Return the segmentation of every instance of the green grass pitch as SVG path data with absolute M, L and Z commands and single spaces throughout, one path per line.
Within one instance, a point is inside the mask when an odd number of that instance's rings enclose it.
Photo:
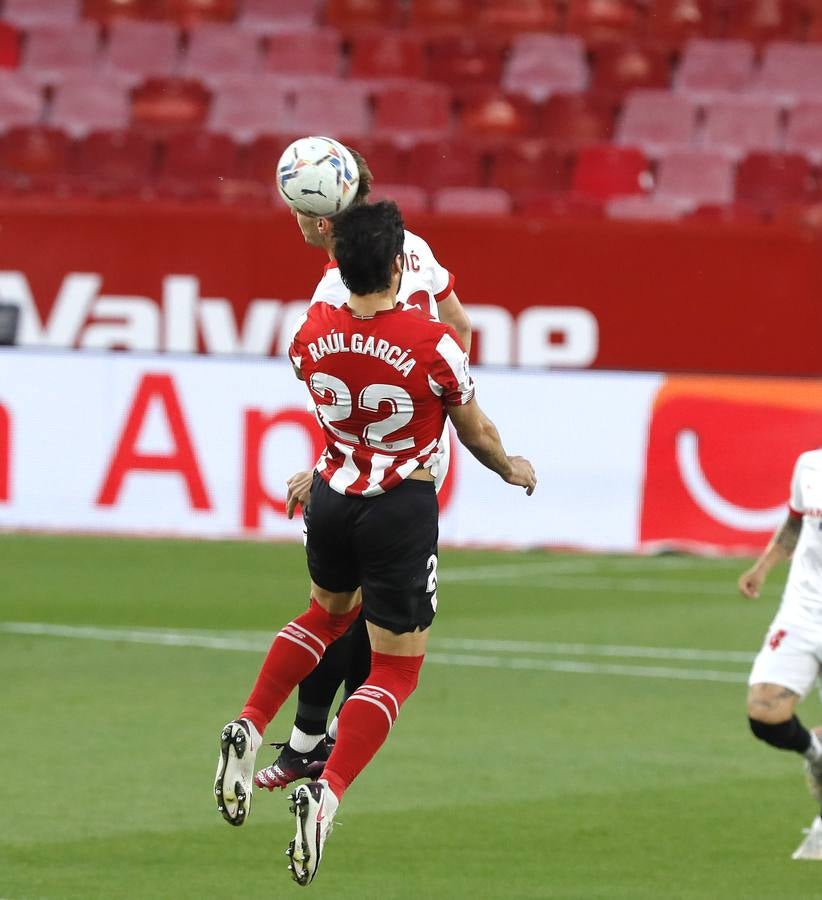
M 758 745 L 748 734 L 744 706 L 746 671 L 779 599 L 785 572 L 775 571 L 762 599 L 749 603 L 736 595 L 734 580 L 746 561 L 443 551 L 438 612 L 421 681 L 384 748 L 347 794 L 311 896 L 336 900 L 563 898 L 570 900 L 713 900 L 717 898 L 816 898 L 822 895 L 822 865 L 789 859 L 816 811 L 805 790 L 799 758 Z M 295 897 L 303 890 L 289 881 L 283 851 L 293 834 L 285 794 L 257 792 L 248 825 L 232 830 L 217 814 L 211 790 L 220 728 L 241 707 L 273 631 L 303 609 L 307 597 L 302 548 L 259 544 L 17 536 L 0 536 L 0 671 L 3 720 L 3 811 L 0 815 L 0 897 L 4 900 L 151 898 Z M 269 741 L 287 736 L 293 707 L 286 706 L 266 733 Z M 799 710 L 808 725 L 820 721 L 819 700 L 812 695 Z

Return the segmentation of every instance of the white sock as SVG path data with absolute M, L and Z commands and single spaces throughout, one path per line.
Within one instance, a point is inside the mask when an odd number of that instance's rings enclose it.
M 314 735 L 309 735 L 294 726 L 288 743 L 292 749 L 298 753 L 307 753 L 313 750 L 323 738 L 324 734 Z
M 815 731 L 810 730 L 811 743 L 804 755 L 811 762 L 816 762 L 822 759 L 822 741 Z
M 338 716 L 335 716 L 332 721 L 327 730 L 327 734 L 330 739 L 336 741 L 337 737 L 338 721 Z

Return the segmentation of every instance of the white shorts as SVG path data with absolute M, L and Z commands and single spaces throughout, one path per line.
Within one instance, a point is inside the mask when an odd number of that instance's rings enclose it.
M 812 688 L 822 665 L 822 628 L 798 625 L 783 621 L 777 616 L 771 624 L 760 651 L 755 659 L 748 681 L 749 685 L 764 683 L 775 684 L 788 689 L 804 698 Z

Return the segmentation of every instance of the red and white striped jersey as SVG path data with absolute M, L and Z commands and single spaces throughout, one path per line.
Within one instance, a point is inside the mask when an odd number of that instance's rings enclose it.
M 438 445 L 444 427 L 447 406 L 468 403 L 475 394 L 466 353 L 453 329 L 421 312 L 407 312 L 399 305 L 366 318 L 357 317 L 347 305 L 338 307 L 322 302 L 311 304 L 298 326 L 288 354 L 309 388 L 327 444 L 315 469 L 339 493 L 369 497 L 390 490 L 419 467 L 429 468 L 436 477 L 441 452 Z
M 404 264 L 402 280 L 397 295 L 398 301 L 407 308 L 417 308 L 439 319 L 437 304 L 448 296 L 453 289 L 455 280 L 453 275 L 438 262 L 426 241 L 406 229 L 403 243 Z M 328 263 L 310 301 L 311 305 L 321 300 L 337 307 L 348 301 L 351 294 L 342 281 L 336 261 Z

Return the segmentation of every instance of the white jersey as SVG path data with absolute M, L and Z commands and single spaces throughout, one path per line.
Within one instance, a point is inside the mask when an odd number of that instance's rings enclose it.
M 437 305 L 452 292 L 455 277 L 437 261 L 428 245 L 423 239 L 408 231 L 404 231 L 404 267 L 400 287 L 397 296 L 400 303 L 409 308 L 418 307 L 439 321 Z M 310 303 L 322 301 L 339 307 L 348 301 L 350 293 L 343 283 L 336 261 L 331 261 L 325 266 L 324 273 L 311 298 Z
M 796 621 L 822 625 L 822 448 L 801 454 L 796 462 L 791 483 L 790 514 L 802 517 L 802 527 L 798 543 L 793 555 L 779 615 Z

